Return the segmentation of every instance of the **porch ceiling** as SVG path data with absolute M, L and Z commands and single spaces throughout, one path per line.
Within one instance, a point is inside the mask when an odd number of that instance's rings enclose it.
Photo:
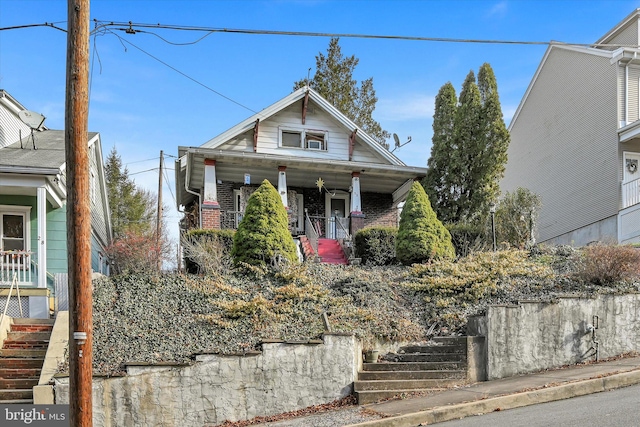
M 317 178 L 322 178 L 327 189 L 348 190 L 351 185 L 351 172 L 360 172 L 360 182 L 361 192 L 393 193 L 408 180 L 424 176 L 427 168 L 392 165 L 350 162 L 346 161 L 320 161 L 315 159 L 275 156 L 271 155 L 241 152 L 226 152 L 195 149 L 188 154 L 190 163 L 188 182 L 191 190 L 198 192 L 203 185 L 204 173 L 204 158 L 216 160 L 216 179 L 225 182 L 244 182 L 244 174 L 249 172 L 252 184 L 259 184 L 266 178 L 276 186 L 278 179 L 278 166 L 286 166 L 287 187 L 315 188 Z
M 619 129 L 618 128 L 619 142 L 623 143 L 640 140 L 640 120 L 637 120 Z

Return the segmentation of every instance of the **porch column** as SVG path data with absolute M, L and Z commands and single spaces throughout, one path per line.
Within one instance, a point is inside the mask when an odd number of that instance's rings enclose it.
M 47 284 L 46 280 L 47 266 L 46 223 L 46 187 L 37 187 L 37 231 L 38 235 L 37 242 L 37 260 L 38 264 L 37 277 L 37 284 L 38 288 L 46 288 Z
M 287 183 L 286 180 L 286 166 L 279 166 L 278 168 L 279 172 L 278 177 L 278 191 L 285 209 L 289 210 L 288 205 Z
M 217 189 L 216 168 L 215 170 L 216 161 L 212 159 L 205 159 L 203 191 L 203 200 L 201 208 L 201 215 L 202 221 L 201 228 L 216 229 L 221 229 L 221 217 L 220 206 L 217 199 Z
M 350 232 L 353 236 L 356 232 L 364 227 L 364 220 L 365 216 L 362 212 L 361 201 L 360 184 L 359 177 L 361 172 L 352 172 L 351 196 L 350 201 L 351 199 L 350 214 L 351 218 L 350 225 Z

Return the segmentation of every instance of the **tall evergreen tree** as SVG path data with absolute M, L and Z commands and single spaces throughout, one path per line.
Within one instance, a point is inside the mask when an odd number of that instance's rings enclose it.
M 440 90 L 435 100 L 435 107 L 433 123 L 433 133 L 431 155 L 428 161 L 428 169 L 423 185 L 429 198 L 432 202 L 434 211 L 439 219 L 445 223 L 453 222 L 453 218 L 451 212 L 456 200 L 455 194 L 451 191 L 453 184 L 452 180 L 453 174 L 445 173 L 451 165 L 450 153 L 455 152 L 454 139 L 454 126 L 457 104 L 457 98 L 455 90 L 451 83 L 447 82 Z
M 357 80 L 353 79 L 353 73 L 360 60 L 354 56 L 344 57 L 339 44 L 339 38 L 331 38 L 326 55 L 320 52 L 316 57 L 316 71 L 311 81 L 302 79 L 294 83 L 294 90 L 308 85 L 315 90 L 340 111 L 352 120 L 380 144 L 388 148 L 386 141 L 390 136 L 372 116 L 377 100 L 373 83 L 373 78 L 369 78 L 361 82 L 359 88 Z
M 490 204 L 496 201 L 499 194 L 499 180 L 503 177 L 507 156 L 507 150 L 510 139 L 503 119 L 495 76 L 489 64 L 485 62 L 479 70 L 477 84 L 473 70 L 468 74 L 463 84 L 458 103 L 455 102 L 455 91 L 449 82 L 441 88 L 437 98 L 434 116 L 434 130 L 432 150 L 428 165 L 429 170 L 423 184 L 433 200 L 438 217 L 445 223 L 476 222 L 486 216 Z
M 156 207 L 157 203 L 153 194 L 147 190 L 138 187 L 129 176 L 128 168 L 123 167 L 121 158 L 114 146 L 108 156 L 105 165 L 105 178 L 114 237 L 118 238 L 123 235 L 125 231 L 134 231 L 144 233 L 155 230 L 154 225 Z

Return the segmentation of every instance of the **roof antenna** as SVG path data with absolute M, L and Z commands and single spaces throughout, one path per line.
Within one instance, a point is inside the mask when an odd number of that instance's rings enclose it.
M 27 110 L 22 110 L 18 112 L 19 119 L 31 128 L 31 137 L 34 151 L 36 148 L 34 130 L 40 130 L 45 120 L 44 116 L 38 113 Z M 22 138 L 21 141 L 21 148 L 23 148 L 22 143 Z M 21 131 L 20 134 L 21 137 Z
M 395 146 L 393 150 L 390 151 L 393 152 L 397 149 L 411 142 L 413 137 L 409 136 L 406 142 L 401 144 L 398 136 L 395 132 L 393 135 L 393 137 L 395 142 Z
M 309 67 L 308 70 L 307 83 L 307 87 L 309 87 L 310 75 L 311 67 Z

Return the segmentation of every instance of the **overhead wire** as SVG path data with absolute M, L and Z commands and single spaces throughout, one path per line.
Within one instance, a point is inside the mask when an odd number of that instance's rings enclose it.
M 127 40 L 123 39 L 121 36 L 110 30 L 106 30 L 110 33 L 114 35 L 123 43 L 128 44 L 137 49 L 141 52 L 157 61 L 190 80 L 199 85 L 223 98 L 237 105 L 254 113 L 258 112 L 237 101 L 221 93 L 201 82 L 181 71 L 148 52 Z

